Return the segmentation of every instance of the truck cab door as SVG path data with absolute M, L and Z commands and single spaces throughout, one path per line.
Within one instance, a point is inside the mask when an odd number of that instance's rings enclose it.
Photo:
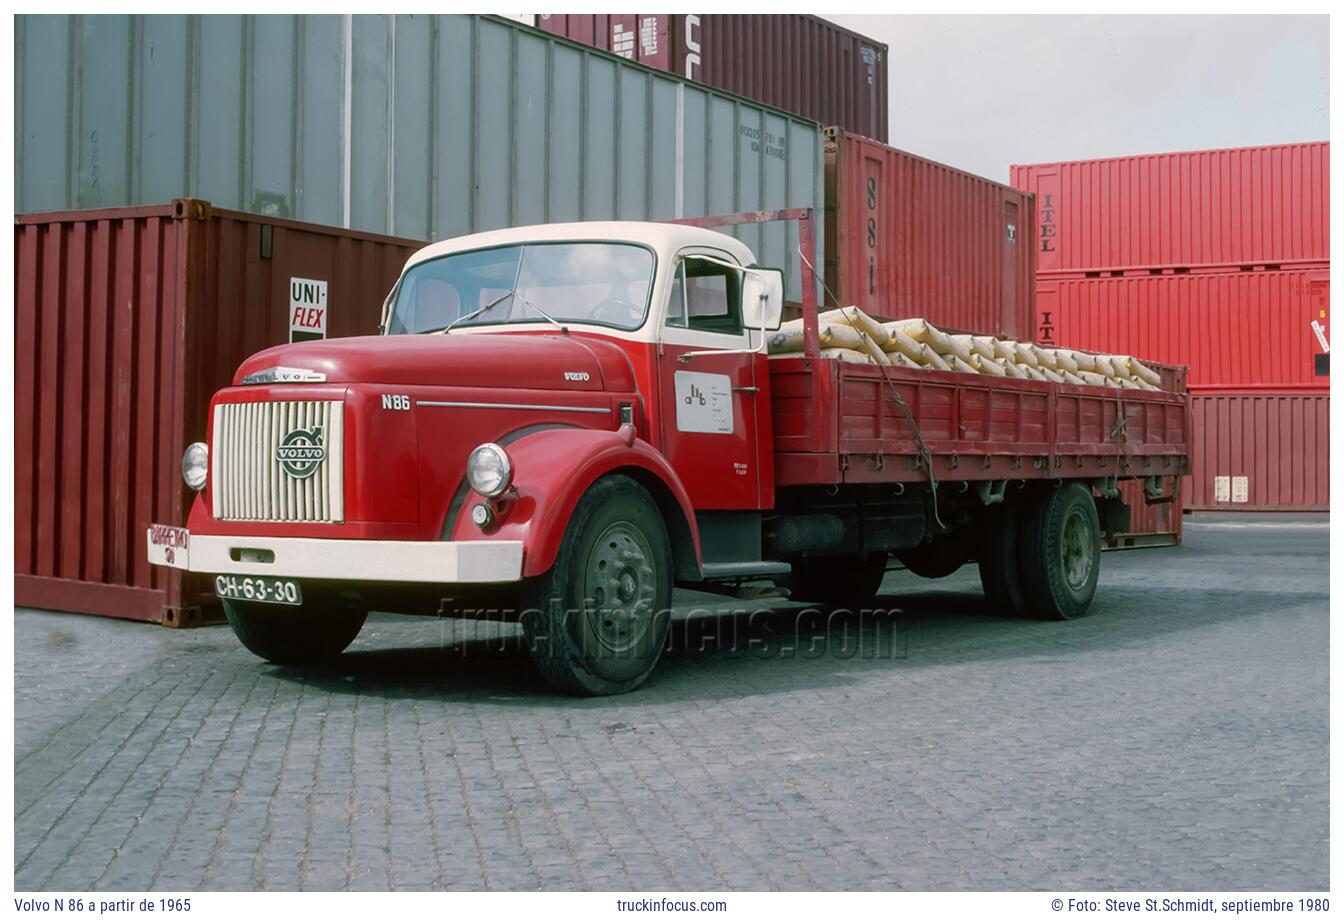
M 664 324 L 659 332 L 658 381 L 659 425 L 663 450 L 698 510 L 752 510 L 772 507 L 774 494 L 772 435 L 767 358 L 760 349 L 761 333 L 742 327 L 742 273 L 721 262 L 737 262 L 727 252 L 698 248 L 682 251 L 677 258 Z

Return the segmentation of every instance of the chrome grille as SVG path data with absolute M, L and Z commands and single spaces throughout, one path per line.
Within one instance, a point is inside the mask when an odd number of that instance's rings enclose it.
M 213 441 L 210 455 L 213 516 L 220 520 L 298 522 L 339 522 L 343 520 L 343 402 L 331 400 L 259 402 L 217 404 L 213 412 Z M 318 427 L 324 456 L 315 461 L 307 458 L 314 454 L 307 434 Z M 276 454 L 288 436 L 292 448 L 297 437 L 300 450 L 284 452 L 285 463 Z

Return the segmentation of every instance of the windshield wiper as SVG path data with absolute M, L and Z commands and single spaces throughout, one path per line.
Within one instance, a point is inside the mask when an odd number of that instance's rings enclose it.
M 447 334 L 457 325 L 467 320 L 475 317 L 487 311 L 496 306 L 511 296 L 518 296 L 521 300 L 521 295 L 517 295 L 516 292 L 511 289 L 502 295 L 489 303 L 469 313 L 463 315 L 454 320 L 443 329 L 440 334 Z
M 544 311 L 539 307 L 520 294 L 514 295 L 527 306 L 531 307 L 536 312 L 546 320 L 559 329 L 563 334 L 568 334 L 568 328 Z
M 442 330 L 440 334 L 447 334 L 457 325 L 486 312 L 512 295 L 517 299 L 540 315 L 544 319 L 559 329 L 563 333 L 568 334 L 568 328 L 515 290 L 511 290 L 500 296 L 500 297 L 480 308 L 457 318 Z

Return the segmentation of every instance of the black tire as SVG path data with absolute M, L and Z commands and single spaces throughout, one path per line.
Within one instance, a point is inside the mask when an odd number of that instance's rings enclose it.
M 367 609 L 333 591 L 310 588 L 305 584 L 304 601 L 299 607 L 221 599 L 226 618 L 242 645 L 259 657 L 278 665 L 312 665 L 335 658 L 355 640 L 367 617 Z
M 790 590 L 791 599 L 819 604 L 828 607 L 858 610 L 871 606 L 880 591 L 885 574 L 888 556 L 886 552 L 873 552 L 863 556 L 823 556 L 799 557 L 792 560 L 792 571 L 784 585 Z
M 936 579 L 949 576 L 961 568 L 970 559 L 966 541 L 959 536 L 942 535 L 924 543 L 914 549 L 901 551 L 896 558 L 912 573 L 923 578 Z
M 1020 537 L 1020 504 L 1015 496 L 1006 496 L 1003 503 L 989 508 L 984 518 L 980 549 L 977 556 L 980 577 L 986 600 L 986 606 L 993 613 L 1015 617 L 1025 616 L 1027 609 L 1020 573 L 1019 553 Z
M 646 488 L 628 477 L 613 474 L 597 481 L 581 498 L 570 521 L 554 564 L 547 573 L 524 583 L 522 594 L 522 624 L 530 655 L 544 679 L 555 688 L 578 695 L 591 696 L 625 693 L 643 684 L 662 655 L 669 627 L 673 575 L 670 540 L 658 507 Z
M 1084 616 L 1094 596 L 1099 573 L 1101 545 L 1099 519 L 1090 489 L 1078 483 L 1069 483 L 1060 487 L 1037 491 L 1028 503 L 1022 517 L 1020 532 L 1019 561 L 1023 592 L 1028 614 L 1044 619 L 1064 620 Z

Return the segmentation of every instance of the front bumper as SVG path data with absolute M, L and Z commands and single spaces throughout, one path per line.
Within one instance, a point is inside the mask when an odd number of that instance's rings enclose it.
M 450 542 L 361 540 L 305 538 L 238 537 L 192 534 L 183 529 L 155 525 L 147 531 L 148 556 L 150 564 L 169 566 L 191 572 L 349 581 L 419 584 L 483 584 L 516 582 L 522 578 L 523 545 L 521 541 L 462 541 Z

